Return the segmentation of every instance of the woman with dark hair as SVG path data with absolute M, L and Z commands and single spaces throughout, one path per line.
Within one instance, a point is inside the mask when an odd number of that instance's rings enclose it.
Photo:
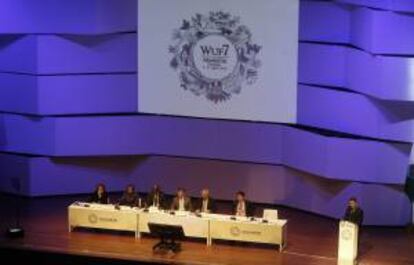
M 163 209 L 165 205 L 164 204 L 164 195 L 159 185 L 157 184 L 155 184 L 150 192 L 147 197 L 146 202 L 146 207 L 155 207 Z
M 89 201 L 89 202 L 93 203 L 104 204 L 108 204 L 109 202 L 109 200 L 108 193 L 107 193 L 105 185 L 103 183 L 99 183 L 96 187 L 96 188 L 92 195 L 90 196 Z
M 139 197 L 137 193 L 135 191 L 135 186 L 132 184 L 128 184 L 119 202 L 120 205 L 124 205 L 132 207 L 139 206 Z

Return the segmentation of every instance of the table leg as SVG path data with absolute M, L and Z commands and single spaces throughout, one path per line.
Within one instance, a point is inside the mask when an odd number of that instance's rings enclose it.
M 286 247 L 287 241 L 287 227 L 286 225 L 281 229 L 283 229 L 282 234 L 282 241 L 280 245 L 279 246 L 279 252 L 282 252 L 285 247 Z
M 212 240 L 210 236 L 208 236 L 207 239 L 207 246 L 211 246 L 212 244 Z
M 286 244 L 286 240 L 283 240 L 281 244 L 279 246 L 279 252 L 283 252 L 284 248 L 285 250 Z

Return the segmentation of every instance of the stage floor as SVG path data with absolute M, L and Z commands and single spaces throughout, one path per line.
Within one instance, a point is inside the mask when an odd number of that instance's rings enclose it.
M 186 240 L 182 244 L 183 251 L 177 254 L 168 253 L 155 255 L 152 251 L 152 245 L 156 243 L 156 239 L 148 237 L 136 240 L 132 233 L 104 232 L 100 231 L 78 230 L 72 233 L 68 233 L 67 222 L 67 206 L 75 200 L 84 199 L 80 196 L 59 197 L 24 199 L 22 210 L 22 223 L 26 231 L 26 236 L 22 239 L 6 239 L 3 233 L 0 237 L 0 248 L 35 251 L 71 255 L 97 257 L 110 260 L 139 261 L 146 263 L 152 262 L 162 264 L 192 264 L 196 265 L 213 264 L 219 265 L 224 264 L 243 264 L 308 265 L 336 265 L 337 238 L 337 221 L 296 210 L 283 208 L 279 209 L 281 218 L 288 219 L 288 228 L 287 247 L 282 253 L 278 252 L 276 247 L 242 243 L 220 242 L 216 243 L 211 247 L 207 247 L 203 241 Z M 414 264 L 414 233 L 408 233 L 405 228 L 366 227 L 363 231 L 360 247 L 360 255 L 359 264 L 388 265 L 405 265 Z M 1 215 L 0 224 L 3 232 L 13 219 L 13 198 L 0 194 L 0 209 Z M 220 203 L 219 208 L 224 212 L 229 211 L 229 203 Z

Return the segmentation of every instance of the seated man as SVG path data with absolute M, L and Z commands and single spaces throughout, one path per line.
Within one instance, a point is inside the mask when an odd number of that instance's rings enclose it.
M 197 206 L 197 210 L 195 210 L 199 213 L 214 213 L 216 210 L 216 206 L 214 200 L 211 198 L 209 189 L 205 188 L 201 191 L 201 198 L 198 203 Z
M 148 195 L 146 201 L 146 207 L 151 207 L 164 208 L 164 195 L 162 191 L 161 190 L 159 185 L 155 184 L 152 189 L 151 191 Z
M 363 211 L 359 206 L 356 198 L 355 197 L 351 197 L 348 202 L 348 205 L 345 212 L 343 219 L 344 220 L 351 222 L 359 226 L 361 226 L 363 221 L 364 215 Z
M 95 191 L 93 193 L 90 197 L 88 201 L 92 203 L 104 204 L 108 204 L 109 202 L 109 200 L 108 193 L 107 193 L 105 185 L 103 183 L 99 183 L 96 187 Z
M 183 188 L 179 188 L 177 191 L 176 197 L 173 200 L 171 206 L 171 210 L 176 211 L 191 211 L 192 209 L 191 199 L 187 196 L 186 197 L 185 191 Z
M 236 200 L 234 203 L 234 215 L 242 217 L 252 216 L 252 208 L 250 204 L 246 199 L 245 193 L 242 191 L 238 191 L 236 194 Z
M 135 186 L 131 184 L 128 184 L 119 202 L 120 205 L 124 205 L 132 207 L 139 206 L 139 197 L 137 193 L 135 191 Z

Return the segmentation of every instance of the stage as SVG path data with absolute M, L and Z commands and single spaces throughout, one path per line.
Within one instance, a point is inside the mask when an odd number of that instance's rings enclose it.
M 12 257 L 16 262 L 24 259 L 32 261 L 39 261 L 43 264 L 119 264 L 139 263 L 146 264 L 152 263 L 161 264 L 192 264 L 196 265 L 211 264 L 248 264 L 321 265 L 336 264 L 337 238 L 337 221 L 327 218 L 288 208 L 279 208 L 281 218 L 288 219 L 287 248 L 280 254 L 275 247 L 245 243 L 219 242 L 210 247 L 206 246 L 202 240 L 186 240 L 182 242 L 183 251 L 177 254 L 169 253 L 153 254 L 152 247 L 158 240 L 145 235 L 142 239 L 135 239 L 133 233 L 100 231 L 81 229 L 77 229 L 69 234 L 67 227 L 67 206 L 75 200 L 84 199 L 86 196 L 65 196 L 30 199 L 22 199 L 22 224 L 26 231 L 26 236 L 22 239 L 8 239 L 2 234 L 0 241 L 0 252 L 2 256 Z M 388 264 L 393 265 L 414 264 L 414 235 L 403 228 L 365 227 L 363 231 L 360 247 L 360 264 Z M 8 224 L 12 223 L 14 212 L 14 197 L 0 195 L 1 227 L 4 231 Z M 229 211 L 231 204 L 224 202 L 219 202 L 219 211 L 225 213 Z M 260 206 L 256 212 L 261 213 Z

